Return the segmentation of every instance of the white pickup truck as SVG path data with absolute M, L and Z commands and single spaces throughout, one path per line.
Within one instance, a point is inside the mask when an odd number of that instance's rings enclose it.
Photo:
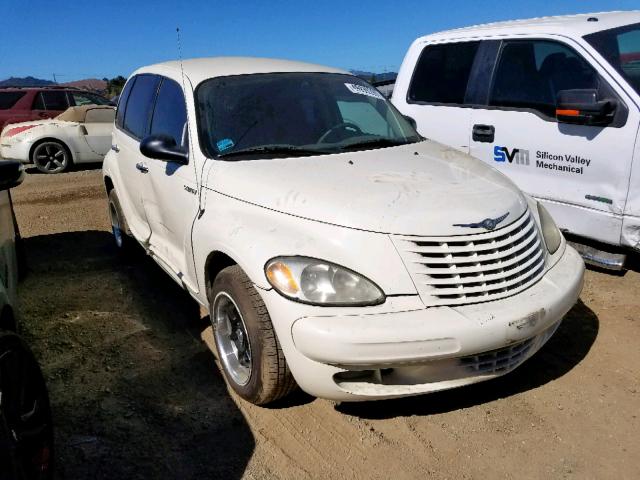
M 115 242 L 120 249 L 129 248 L 133 236 L 169 275 L 210 312 L 219 363 L 229 385 L 244 399 L 262 405 L 286 395 L 297 384 L 310 394 L 340 401 L 388 398 L 430 392 L 477 382 L 510 372 L 537 351 L 548 340 L 581 292 L 584 266 L 543 207 L 519 191 L 505 176 L 463 153 L 423 139 L 375 88 L 344 71 L 305 63 L 249 58 L 214 58 L 162 63 L 137 70 L 128 81 L 119 100 L 111 150 L 106 156 L 103 169 Z
M 613 12 L 595 14 L 544 18 L 483 25 L 437 33 L 419 38 L 410 46 L 396 80 L 392 102 L 402 113 L 413 118 L 421 135 L 465 152 L 493 166 L 514 180 L 519 187 L 543 203 L 563 230 L 598 242 L 580 248 L 586 259 L 601 266 L 615 269 L 623 267 L 626 249 L 640 251 L 640 44 L 640 12 Z

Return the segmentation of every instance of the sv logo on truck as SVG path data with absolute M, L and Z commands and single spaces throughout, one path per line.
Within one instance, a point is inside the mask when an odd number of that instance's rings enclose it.
M 497 162 L 505 162 L 514 163 L 522 165 L 529 165 L 529 151 L 527 150 L 515 148 L 510 151 L 507 147 L 499 146 L 494 146 L 494 160 Z

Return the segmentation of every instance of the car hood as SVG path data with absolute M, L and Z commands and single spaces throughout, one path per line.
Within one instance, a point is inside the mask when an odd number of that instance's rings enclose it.
M 279 212 L 346 227 L 377 232 L 407 235 L 461 235 L 483 231 L 454 225 L 476 223 L 488 218 L 497 218 L 509 213 L 500 226 L 510 224 L 526 211 L 527 201 L 516 186 L 502 174 L 480 161 L 458 151 L 432 141 L 403 146 L 313 157 L 234 161 L 215 161 L 208 175 L 207 188 L 237 199 Z

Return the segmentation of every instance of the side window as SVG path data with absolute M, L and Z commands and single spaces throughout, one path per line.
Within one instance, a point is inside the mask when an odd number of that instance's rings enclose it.
M 417 63 L 408 92 L 408 103 L 429 103 L 463 105 L 472 67 L 480 42 L 475 42 L 464 42 L 447 44 L 431 45 L 424 48 Z
M 65 111 L 69 106 L 66 92 L 53 90 L 55 91 L 40 91 L 37 95 L 32 108 L 35 110 L 44 110 Z
M 131 91 L 127 102 L 124 120 L 124 129 L 138 139 L 142 139 L 148 131 L 149 122 L 154 100 L 157 90 L 159 79 L 156 75 L 152 75 L 142 74 L 137 77 Z
M 338 101 L 337 103 L 343 122 L 352 123 L 358 126 L 365 134 L 369 134 L 381 136 L 389 136 L 388 127 L 388 123 L 385 119 L 372 104 L 366 101 L 355 102 L 353 101 Z
M 13 91 L 15 92 L 8 91 L 10 92 L 0 92 L 0 110 L 6 110 L 12 108 L 27 92 Z
M 116 118 L 116 125 L 120 128 L 124 128 L 124 117 L 126 109 L 127 102 L 132 88 L 136 80 L 136 77 L 132 77 L 126 84 L 121 93 L 119 97 L 117 106 L 116 111 L 117 111 Z
M 188 146 L 187 123 L 187 115 L 186 111 L 185 100 L 182 89 L 178 83 L 165 77 L 159 90 L 152 121 L 150 133 L 155 135 L 160 134 L 171 136 L 175 140 L 176 144 L 184 149 Z
M 491 106 L 531 109 L 535 110 L 554 119 L 558 91 L 572 89 L 600 89 L 600 82 L 598 74 L 583 58 L 570 48 L 557 42 L 541 40 L 517 40 L 504 43 L 495 72 L 489 102 Z

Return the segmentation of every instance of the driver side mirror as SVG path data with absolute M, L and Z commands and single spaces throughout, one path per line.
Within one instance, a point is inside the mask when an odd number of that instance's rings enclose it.
M 188 164 L 188 153 L 179 147 L 173 137 L 166 135 L 151 135 L 144 138 L 140 144 L 140 152 L 145 156 L 149 158 L 178 163 L 184 165 Z
M 24 179 L 25 175 L 24 167 L 20 162 L 14 161 L 0 161 L 0 191 L 8 190 L 21 184 Z
M 616 101 L 612 99 L 598 101 L 597 96 L 597 90 L 593 89 L 574 89 L 572 90 L 562 90 L 558 92 L 556 111 L 556 117 L 559 122 L 584 125 L 603 126 L 610 124 L 613 120 L 616 110 Z

